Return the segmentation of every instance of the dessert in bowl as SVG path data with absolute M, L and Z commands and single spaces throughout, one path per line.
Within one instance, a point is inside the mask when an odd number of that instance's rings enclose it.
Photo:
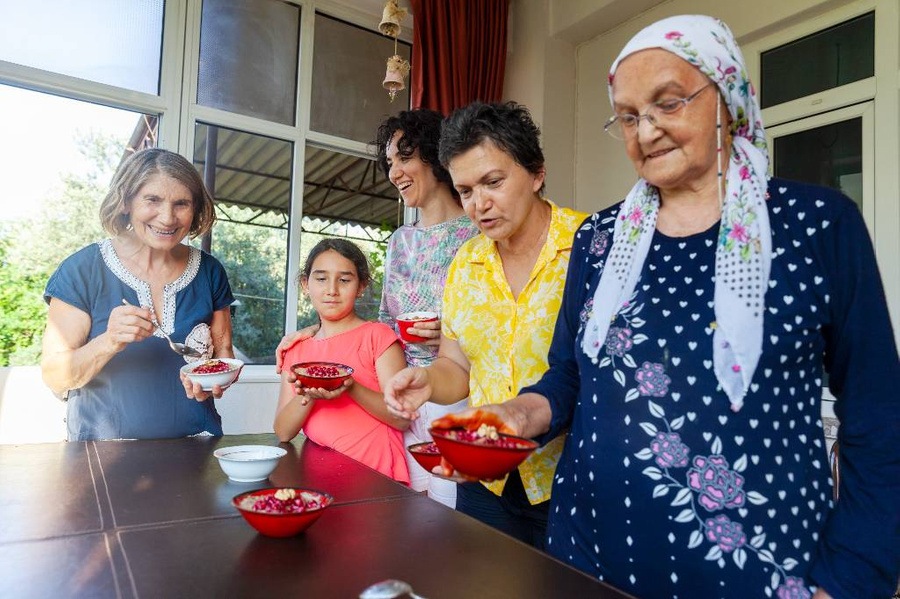
M 326 493 L 309 489 L 289 487 L 285 488 L 270 488 L 245 492 L 234 497 L 231 502 L 248 523 L 261 534 L 272 537 L 290 537 L 304 531 L 318 519 L 327 507 L 333 503 L 334 498 Z
M 216 358 L 208 360 L 202 360 L 186 364 L 180 369 L 190 380 L 201 385 L 204 391 L 211 391 L 214 386 L 228 387 L 236 380 L 244 364 L 241 360 L 230 358 Z
M 442 455 L 459 473 L 482 480 L 495 480 L 500 479 L 514 469 L 532 453 L 539 446 L 538 442 L 516 436 L 499 433 L 491 426 L 482 426 L 477 432 L 461 428 L 429 430 Z
M 409 312 L 398 315 L 396 319 L 400 333 L 401 339 L 409 343 L 422 343 L 428 341 L 428 339 L 411 333 L 408 330 L 419 322 L 437 321 L 439 315 L 435 312 L 421 311 L 416 312 Z
M 287 453 L 285 449 L 278 447 L 259 445 L 242 445 L 220 448 L 214 451 L 213 455 L 218 459 L 220 466 L 230 480 L 237 482 L 255 482 L 265 480 L 275 468 L 279 460 Z
M 304 362 L 292 365 L 291 369 L 297 379 L 300 386 L 307 388 L 319 388 L 327 390 L 334 390 L 339 388 L 354 372 L 353 368 L 342 364 L 329 362 Z
M 441 452 L 437 445 L 433 442 L 423 442 L 409 445 L 407 449 L 419 465 L 428 472 L 431 473 L 434 467 L 440 465 L 441 459 Z

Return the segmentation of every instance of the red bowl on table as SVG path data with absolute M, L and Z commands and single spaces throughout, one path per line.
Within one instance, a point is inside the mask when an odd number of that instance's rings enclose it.
M 399 328 L 401 340 L 411 343 L 424 343 L 430 339 L 409 333 L 408 329 L 421 322 L 432 322 L 438 320 L 438 314 L 434 312 L 422 311 L 416 312 L 409 312 L 398 315 L 396 319 Z
M 232 499 L 232 503 L 248 523 L 262 535 L 273 537 L 289 537 L 301 533 L 314 523 L 334 500 L 332 496 L 315 489 L 289 488 L 270 488 L 245 492 L 237 495 Z M 287 501 L 276 498 L 276 492 L 294 491 L 295 496 Z
M 440 450 L 434 442 L 422 442 L 408 446 L 408 450 L 419 465 L 428 472 L 431 473 L 434 467 L 439 466 L 441 462 L 441 455 Z
M 483 480 L 494 480 L 501 479 L 520 464 L 539 446 L 537 442 L 520 437 L 500 433 L 496 440 L 479 437 L 473 432 L 461 428 L 455 429 L 433 429 L 429 431 L 444 458 L 460 473 Z
M 301 386 L 307 388 L 319 388 L 327 390 L 334 390 L 340 388 L 346 379 L 350 378 L 354 371 L 351 367 L 342 364 L 329 362 L 305 362 L 292 365 L 291 369 Z

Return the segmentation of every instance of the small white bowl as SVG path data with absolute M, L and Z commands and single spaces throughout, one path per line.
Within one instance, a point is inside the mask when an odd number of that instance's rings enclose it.
M 237 482 L 258 482 L 266 479 L 275 468 L 279 460 L 287 453 L 285 449 L 279 447 L 259 445 L 242 445 L 222 448 L 215 450 L 213 455 L 217 458 L 222 469 L 231 480 Z
M 213 358 L 228 364 L 232 367 L 227 371 L 214 373 L 200 374 L 191 371 L 207 361 L 200 361 L 200 360 L 186 364 L 179 370 L 187 375 L 189 379 L 201 385 L 203 391 L 211 391 L 214 386 L 218 385 L 225 388 L 232 384 L 238 376 L 244 364 L 241 360 L 230 358 Z

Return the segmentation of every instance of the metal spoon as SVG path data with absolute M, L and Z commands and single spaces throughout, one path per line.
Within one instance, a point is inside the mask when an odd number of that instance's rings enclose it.
M 359 599 L 394 599 L 398 597 L 408 596 L 412 599 L 423 599 L 425 598 L 412 592 L 411 586 L 406 582 L 394 579 L 388 579 L 369 586 L 360 593 Z
M 151 310 L 151 322 L 168 342 L 168 344 L 172 350 L 179 355 L 190 357 L 202 357 L 202 354 L 198 350 L 181 343 L 173 342 L 171 338 L 165 332 L 158 323 Z M 124 297 L 121 302 L 125 305 L 133 306 Z

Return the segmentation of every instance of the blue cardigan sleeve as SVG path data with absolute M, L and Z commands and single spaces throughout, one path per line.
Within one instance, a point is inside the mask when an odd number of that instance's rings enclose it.
M 576 359 L 576 340 L 588 282 L 589 256 L 588 250 L 597 214 L 586 219 L 576 233 L 570 258 L 562 300 L 548 356 L 549 368 L 536 384 L 523 388 L 520 393 L 536 393 L 546 397 L 550 404 L 552 416 L 549 432 L 535 439 L 542 444 L 552 441 L 565 429 L 569 427 L 574 413 L 580 387 L 579 369 Z
M 840 495 L 820 538 L 810 578 L 835 597 L 890 597 L 896 588 L 900 566 L 900 377 L 900 364 L 884 293 L 872 245 L 860 213 L 853 204 L 846 200 L 835 220 L 832 232 L 820 249 L 831 274 L 830 295 L 830 322 L 823 332 L 826 340 L 825 366 L 830 376 L 830 389 L 836 397 L 835 412 L 841 422 L 838 439 L 840 450 Z

